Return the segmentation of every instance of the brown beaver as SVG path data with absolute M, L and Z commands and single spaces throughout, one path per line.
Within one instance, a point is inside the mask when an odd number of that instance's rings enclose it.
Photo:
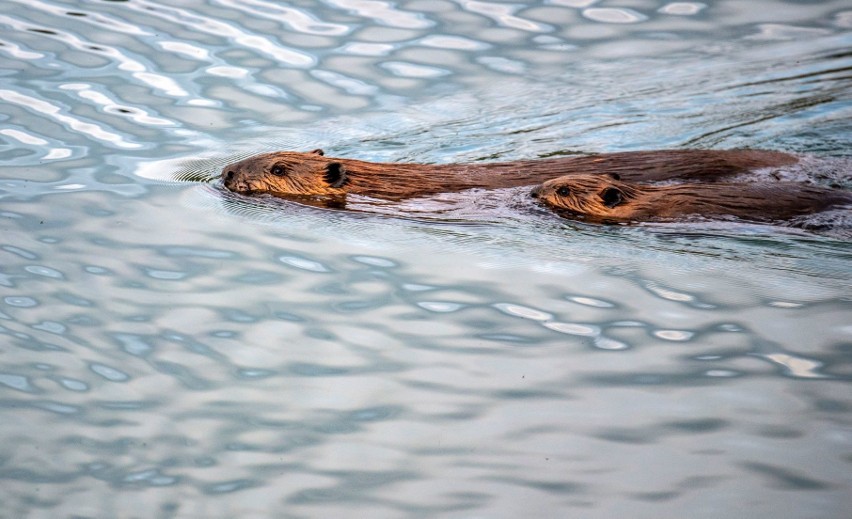
M 768 184 L 748 183 L 687 183 L 664 185 L 644 185 L 621 181 L 617 176 L 599 175 L 560 176 L 532 189 L 531 195 L 559 213 L 605 223 L 656 220 L 671 220 L 691 215 L 706 217 L 732 216 L 753 221 L 776 221 L 816 212 L 838 205 L 852 204 L 852 192 L 822 188 L 794 182 L 781 182 Z
M 490 163 L 428 165 L 408 163 L 378 163 L 347 159 L 325 157 L 322 149 L 306 153 L 286 151 L 260 154 L 224 167 L 221 174 L 225 188 L 238 193 L 266 193 L 283 197 L 328 197 L 342 199 L 348 193 L 386 200 L 399 200 L 478 188 L 488 189 L 532 185 L 560 176 L 585 173 L 618 174 L 628 180 L 662 180 L 674 178 L 693 178 L 712 179 L 765 167 L 774 167 L 795 163 L 798 158 L 781 152 L 752 150 L 681 150 L 626 152 L 586 156 Z

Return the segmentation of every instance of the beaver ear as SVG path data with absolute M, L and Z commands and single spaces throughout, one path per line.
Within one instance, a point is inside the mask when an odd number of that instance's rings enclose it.
M 324 156 L 324 151 L 321 149 L 315 149 L 310 152 L 311 154 L 315 154 L 320 156 Z
M 343 187 L 349 180 L 344 167 L 340 163 L 334 162 L 328 164 L 326 167 L 325 180 L 331 187 L 336 188 Z
M 602 191 L 599 195 L 604 205 L 609 208 L 613 208 L 620 205 L 624 202 L 624 197 L 622 192 L 618 188 L 609 187 Z
M 619 174 L 615 173 L 609 173 L 608 175 L 611 179 L 616 180 L 621 180 L 621 176 Z

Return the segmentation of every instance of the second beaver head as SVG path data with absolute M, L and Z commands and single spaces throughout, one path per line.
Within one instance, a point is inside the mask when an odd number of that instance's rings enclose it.
M 223 184 L 229 190 L 240 193 L 255 193 L 260 192 L 283 195 L 340 196 L 345 195 L 344 187 L 349 181 L 345 166 L 338 160 L 325 158 L 322 150 L 318 149 L 308 153 L 287 151 L 262 154 L 225 166 L 222 171 Z
M 532 190 L 531 195 L 552 208 L 558 211 L 600 220 L 627 220 L 636 216 L 638 209 L 633 202 L 640 189 L 636 186 L 620 182 L 619 175 L 603 175 L 586 174 L 560 177 L 543 183 Z
M 849 192 L 793 182 L 759 183 L 682 183 L 667 185 L 649 185 L 621 182 L 617 176 L 584 174 L 573 176 L 565 176 L 550 180 L 533 189 L 531 195 L 565 216 L 578 216 L 601 223 L 676 219 L 686 217 L 709 217 L 736 218 L 760 222 L 783 220 L 824 210 L 832 207 L 852 205 L 852 196 Z

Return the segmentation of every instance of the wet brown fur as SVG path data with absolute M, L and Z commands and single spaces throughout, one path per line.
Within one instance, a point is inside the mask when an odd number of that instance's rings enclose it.
M 349 193 L 386 200 L 400 200 L 477 188 L 487 189 L 533 185 L 559 176 L 582 174 L 620 174 L 623 179 L 647 181 L 673 179 L 695 179 L 710 180 L 764 167 L 775 167 L 797 162 L 794 156 L 778 152 L 754 150 L 681 150 L 627 152 L 607 154 L 505 162 L 431 165 L 408 163 L 378 163 L 349 159 L 325 157 L 321 150 L 306 153 L 284 151 L 257 155 L 224 167 L 222 171 L 223 186 L 232 191 L 242 193 L 266 193 L 282 197 L 315 196 L 342 199 Z
M 603 222 L 634 222 L 654 220 L 672 220 L 688 216 L 717 217 L 730 216 L 753 221 L 777 221 L 820 211 L 835 205 L 852 204 L 852 192 L 821 188 L 794 182 L 781 182 L 769 184 L 749 183 L 689 183 L 666 185 L 645 185 L 622 181 L 608 176 L 594 175 L 560 177 L 546 182 L 532 190 L 532 195 L 564 216 L 579 216 L 589 220 Z

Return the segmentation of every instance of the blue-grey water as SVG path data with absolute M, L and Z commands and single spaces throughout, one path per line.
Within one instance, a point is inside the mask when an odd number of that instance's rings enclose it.
M 782 173 L 799 180 L 850 188 L 852 129 L 852 7 L 847 0 L 820 1 L 494 0 L 296 0 L 112 1 L 0 0 L 0 518 L 522 517 L 645 518 L 847 518 L 852 508 L 852 221 L 843 211 L 801 228 L 723 223 L 602 227 L 558 219 L 532 205 L 522 190 L 481 194 L 480 202 L 442 212 L 416 203 L 403 214 L 357 214 L 227 193 L 215 180 L 222 165 L 260 151 L 324 148 L 327 155 L 382 161 L 450 162 L 533 158 L 564 154 L 669 148 L 766 148 L 801 154 L 804 165 Z

